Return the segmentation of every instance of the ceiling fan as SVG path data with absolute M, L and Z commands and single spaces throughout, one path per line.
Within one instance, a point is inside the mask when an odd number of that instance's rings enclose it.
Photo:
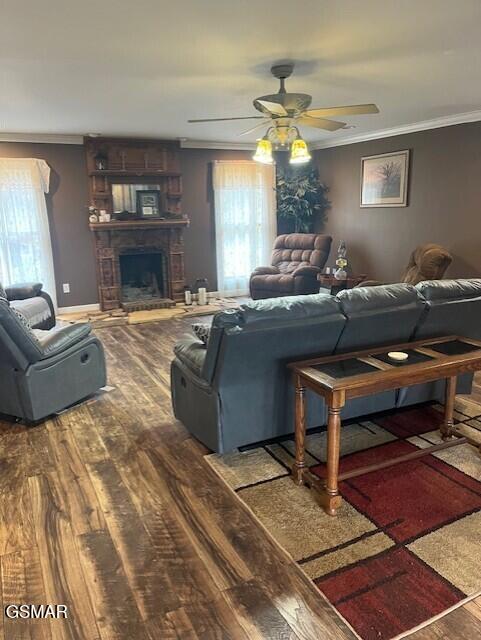
M 216 122 L 255 119 L 262 120 L 262 122 L 238 134 L 245 135 L 264 127 L 269 124 L 270 126 L 264 137 L 258 141 L 258 148 L 254 158 L 266 162 L 272 162 L 272 144 L 281 148 L 291 144 L 300 152 L 298 163 L 305 162 L 311 159 L 306 144 L 300 135 L 297 125 L 307 126 L 332 132 L 347 127 L 346 123 L 330 119 L 331 116 L 375 114 L 380 112 L 376 104 L 362 104 L 309 109 L 312 99 L 310 95 L 302 93 L 287 93 L 285 86 L 285 81 L 292 73 L 295 66 L 291 63 L 272 65 L 271 72 L 280 82 L 279 93 L 266 95 L 254 99 L 253 106 L 264 115 L 226 118 L 189 119 L 188 123 Z M 258 154 L 260 146 L 265 148 L 266 160 L 261 160 Z M 292 157 L 295 149 L 291 147 L 291 162 L 297 163 Z

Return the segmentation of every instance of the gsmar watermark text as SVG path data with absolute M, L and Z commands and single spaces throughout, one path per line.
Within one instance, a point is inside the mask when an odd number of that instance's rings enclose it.
M 46 604 L 9 604 L 4 607 L 5 618 L 14 619 L 44 619 L 48 618 L 59 619 L 68 617 L 68 609 L 66 605 Z

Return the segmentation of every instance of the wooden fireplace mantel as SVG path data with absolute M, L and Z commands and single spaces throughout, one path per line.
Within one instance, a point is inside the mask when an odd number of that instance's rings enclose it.
M 148 228 L 166 229 L 183 227 L 187 227 L 190 223 L 189 219 L 183 218 L 181 219 L 173 219 L 151 220 L 140 219 L 123 221 L 114 221 L 106 222 L 90 223 L 89 227 L 91 231 L 102 231 L 117 230 L 115 231 L 138 229 L 150 229 Z
M 90 205 L 113 215 L 113 188 L 115 184 L 150 185 L 161 194 L 161 209 L 166 215 L 165 219 L 153 219 L 114 220 L 104 223 L 98 222 L 88 224 L 94 241 L 100 309 L 109 311 L 123 305 L 120 261 L 122 256 L 129 253 L 160 253 L 166 269 L 166 289 L 162 293 L 163 298 L 178 301 L 183 300 L 185 283 L 184 266 L 184 250 L 183 231 L 189 224 L 187 217 L 182 217 L 182 177 L 180 169 L 179 142 L 173 141 L 120 138 L 86 137 L 84 141 L 89 185 Z

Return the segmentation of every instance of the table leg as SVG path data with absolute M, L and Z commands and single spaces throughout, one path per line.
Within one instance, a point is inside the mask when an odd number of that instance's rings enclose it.
M 296 379 L 295 400 L 295 461 L 292 470 L 292 477 L 294 482 L 299 485 L 303 485 L 303 474 L 306 469 L 305 454 L 305 437 L 306 429 L 305 406 L 305 389 L 301 384 L 300 380 Z
M 340 455 L 340 448 L 341 408 L 329 406 L 328 411 L 327 440 L 327 476 L 325 490 L 325 497 L 323 504 L 325 511 L 330 515 L 334 516 L 341 503 L 341 497 L 338 491 L 339 459 Z
M 454 420 L 453 416 L 454 412 L 455 399 L 457 382 L 457 376 L 453 376 L 446 379 L 445 401 L 444 420 L 440 428 L 441 435 L 443 440 L 446 440 L 453 436 Z

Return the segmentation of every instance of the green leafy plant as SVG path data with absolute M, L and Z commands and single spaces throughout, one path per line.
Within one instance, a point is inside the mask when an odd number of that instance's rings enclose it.
M 277 205 L 278 216 L 291 219 L 294 223 L 294 232 L 312 232 L 315 222 L 324 223 L 327 217 L 327 209 L 331 206 L 327 196 L 328 188 L 320 182 L 317 170 L 311 167 L 301 168 L 296 167 L 278 171 L 276 179 Z

